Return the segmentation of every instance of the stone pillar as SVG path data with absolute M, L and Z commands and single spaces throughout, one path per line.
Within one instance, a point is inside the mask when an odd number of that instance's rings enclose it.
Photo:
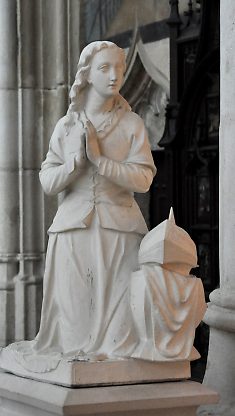
M 210 327 L 210 339 L 208 360 L 204 383 L 218 391 L 221 396 L 220 404 L 209 410 L 210 415 L 235 415 L 235 194 L 234 183 L 235 145 L 234 139 L 235 123 L 235 85 L 234 81 L 235 73 L 235 4 L 233 0 L 221 1 L 221 110 L 220 133 L 220 244 L 220 288 L 211 293 L 209 306 L 204 320 Z
M 4 345 L 14 338 L 14 286 L 13 279 L 17 272 L 18 266 L 19 238 L 19 194 L 18 171 L 18 102 L 17 79 L 17 35 L 16 12 L 16 0 L 0 0 L 0 30 L 1 34 L 0 51 L 0 161 L 0 193 L 1 197 L 0 202 L 0 345 Z
M 43 258 L 46 250 L 47 240 L 46 232 L 57 208 L 57 198 L 47 198 L 42 191 L 38 176 L 41 163 L 48 149 L 48 143 L 53 129 L 58 119 L 66 113 L 68 101 L 68 86 L 69 66 L 68 51 L 70 47 L 70 38 L 73 37 L 73 32 L 69 37 L 70 17 L 69 11 L 72 5 L 70 0 L 42 0 L 35 2 L 28 0 L 18 0 L 17 6 L 19 53 L 18 57 L 19 63 L 18 67 L 19 125 L 18 139 L 19 151 L 19 202 L 20 206 L 19 251 L 19 272 L 15 278 L 15 340 L 33 339 L 39 326 L 42 294 Z M 77 0 L 76 5 L 79 10 Z
M 0 28 L 1 32 L 0 53 L 0 100 L 1 104 L 0 121 L 0 286 L 0 347 L 14 341 L 34 338 L 39 325 L 42 293 L 42 280 L 47 239 L 46 231 L 51 222 L 57 207 L 57 198 L 47 198 L 42 192 L 38 177 L 39 168 L 48 148 L 48 143 L 53 129 L 58 119 L 65 114 L 68 104 L 68 89 L 74 77 L 79 53 L 79 26 L 80 0 L 0 0 Z
M 41 288 L 44 240 L 42 221 L 43 206 L 38 176 L 38 172 L 40 164 L 40 138 L 38 128 L 38 122 L 40 115 L 40 101 L 37 89 L 37 67 L 38 63 L 35 52 L 36 48 L 35 41 L 39 33 L 36 23 L 36 6 L 29 0 L 18 0 L 17 5 L 18 56 L 18 166 L 19 172 L 18 176 L 19 190 L 19 252 L 18 256 L 19 264 L 19 270 L 14 279 L 15 287 L 15 340 L 28 339 L 34 337 L 39 321 L 40 314 L 37 307 L 41 297 Z

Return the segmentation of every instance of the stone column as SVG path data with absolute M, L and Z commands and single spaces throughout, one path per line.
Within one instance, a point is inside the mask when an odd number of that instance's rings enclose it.
M 16 0 L 0 0 L 0 30 L 1 34 L 0 49 L 0 159 L 0 262 L 0 345 L 4 345 L 14 338 L 14 286 L 13 279 L 17 272 L 18 267 L 19 237 L 19 195 L 18 172 L 18 102 L 17 79 L 17 35 L 16 12 Z
M 36 2 L 29 0 L 17 0 L 17 21 L 19 50 L 18 55 L 18 127 L 18 140 L 19 154 L 18 158 L 19 170 L 19 207 L 20 211 L 19 236 L 19 272 L 15 277 L 15 340 L 33 339 L 38 329 L 40 318 L 42 291 L 42 280 L 44 264 L 43 258 L 46 250 L 47 240 L 46 232 L 57 207 L 57 199 L 47 198 L 43 193 L 38 176 L 40 166 L 48 149 L 48 143 L 54 126 L 59 118 L 66 113 L 68 94 L 68 19 L 68 1 L 60 0 L 40 0 Z
M 40 318 L 42 291 L 42 280 L 47 239 L 46 231 L 51 222 L 57 207 L 57 198 L 48 198 L 43 194 L 38 177 L 39 168 L 48 148 L 48 143 L 53 129 L 58 119 L 65 114 L 68 104 L 68 89 L 74 77 L 79 51 L 79 26 L 80 0 L 0 0 L 0 29 L 1 33 L 0 52 L 0 102 L 1 106 L 0 119 L 0 217 L 0 347 L 14 341 L 34 338 L 38 328 Z
M 221 396 L 220 404 L 212 409 L 210 415 L 235 415 L 235 193 L 234 182 L 235 148 L 234 134 L 235 130 L 235 10 L 235 4 L 233 0 L 221 1 L 221 110 L 220 133 L 220 244 L 220 288 L 211 293 L 209 306 L 204 320 L 210 327 L 210 341 L 207 368 L 204 383 L 218 391 Z
M 43 207 L 38 174 L 40 163 L 40 129 L 38 123 L 41 114 L 40 107 L 40 96 L 37 89 L 37 67 L 39 63 L 35 52 L 37 47 L 35 39 L 40 38 L 40 32 L 36 24 L 36 17 L 39 18 L 35 4 L 28 0 L 17 0 L 18 58 L 18 164 L 19 172 L 18 176 L 19 190 L 19 252 L 18 256 L 19 264 L 19 270 L 14 279 L 15 287 L 15 340 L 29 339 L 34 337 L 39 323 L 40 313 L 37 306 L 41 299 L 41 289 L 44 241 L 43 228 Z

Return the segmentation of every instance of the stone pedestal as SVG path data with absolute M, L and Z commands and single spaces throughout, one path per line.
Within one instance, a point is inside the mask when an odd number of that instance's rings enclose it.
M 3 350 L 1 354 L 1 361 L 0 359 L 1 368 L 15 375 L 40 381 L 70 387 L 77 387 L 97 385 L 124 384 L 128 384 L 145 383 L 170 380 L 173 381 L 178 380 L 189 379 L 191 374 L 190 369 L 190 361 L 160 362 L 152 362 L 144 360 L 126 359 L 99 361 L 95 362 L 87 361 L 69 361 L 65 359 L 61 360 L 55 369 L 47 372 L 42 373 L 29 371 L 20 365 L 15 359 L 13 353 L 11 356 L 11 351 L 5 351 Z
M 196 410 L 200 404 L 205 404 L 214 403 L 219 399 L 216 393 L 198 383 L 187 381 L 172 382 L 118 386 L 81 388 L 77 389 L 71 389 L 30 380 L 18 377 L 4 373 L 0 373 L 0 412 L 1 416 L 54 416 L 58 415 L 83 416 L 88 415 L 93 416 L 97 415 L 110 416 L 196 416 Z

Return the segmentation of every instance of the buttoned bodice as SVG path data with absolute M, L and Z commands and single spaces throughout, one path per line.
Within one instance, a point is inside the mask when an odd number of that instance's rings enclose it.
M 66 130 L 66 117 L 62 118 L 57 124 L 51 139 L 48 153 L 46 159 L 43 163 L 40 174 L 40 178 L 44 191 L 49 194 L 56 194 L 64 190 L 64 199 L 59 207 L 49 232 L 60 232 L 71 229 L 88 227 L 92 211 L 96 209 L 101 227 L 124 231 L 144 234 L 148 231 L 145 222 L 133 196 L 134 192 L 146 192 L 151 184 L 155 170 L 143 122 L 134 112 L 121 110 L 113 118 L 111 124 L 98 133 L 102 157 L 98 168 L 87 160 L 84 168 L 79 170 L 76 166 L 75 159 L 81 148 L 81 139 L 84 132 L 83 124 L 78 119 L 70 130 Z

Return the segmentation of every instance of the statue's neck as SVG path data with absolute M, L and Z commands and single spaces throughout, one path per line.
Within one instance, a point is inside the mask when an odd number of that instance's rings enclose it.
M 106 114 L 112 110 L 114 105 L 114 101 L 115 97 L 103 97 L 99 94 L 93 89 L 89 90 L 88 90 L 85 102 L 85 111 L 86 115 L 93 124 L 96 124 L 95 120 L 100 120 L 101 118 L 106 116 Z

